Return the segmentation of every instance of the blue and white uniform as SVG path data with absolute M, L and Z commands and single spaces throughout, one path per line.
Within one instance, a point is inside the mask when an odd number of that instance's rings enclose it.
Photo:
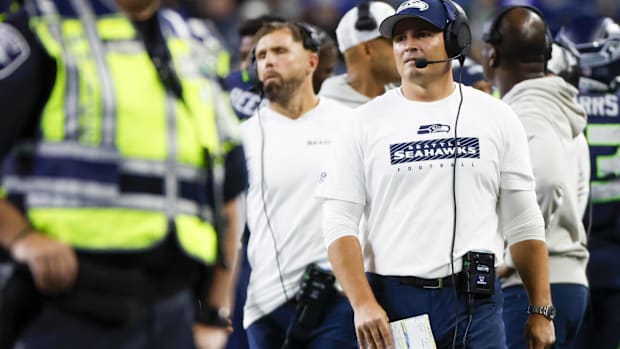
M 586 215 L 586 226 L 590 226 L 588 244 L 590 255 L 587 273 L 590 284 L 590 307 L 579 337 L 578 348 L 617 348 L 620 343 L 620 312 L 620 225 L 620 56 L 620 26 L 612 18 L 586 15 L 577 17 L 559 30 L 557 37 L 573 46 L 578 50 L 581 77 L 579 81 L 580 94 L 578 100 L 588 114 L 588 124 L 586 134 L 590 146 L 591 166 L 591 210 Z
M 580 337 L 581 342 L 578 348 L 616 348 L 620 341 L 620 334 L 618 330 L 620 323 L 618 312 L 620 308 L 620 90 L 612 92 L 582 92 L 577 98 L 588 114 L 588 124 L 586 133 L 590 147 L 591 166 L 591 197 L 592 203 L 591 212 L 586 212 L 586 226 L 590 225 L 588 244 L 590 259 L 587 270 L 587 274 L 590 285 L 590 317 L 586 317 Z
M 225 90 L 229 92 L 232 106 L 239 119 L 244 120 L 250 118 L 256 111 L 263 101 L 259 92 L 253 91 L 255 83 L 251 81 L 249 75 L 246 71 L 238 70 L 229 74 L 226 78 L 222 80 L 222 84 Z

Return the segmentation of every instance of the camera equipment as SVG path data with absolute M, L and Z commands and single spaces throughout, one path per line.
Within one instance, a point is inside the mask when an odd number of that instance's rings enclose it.
M 487 296 L 494 294 L 495 271 L 494 266 L 494 261 L 495 257 L 493 253 L 481 251 L 468 251 L 463 258 L 463 267 L 465 291 L 466 294 Z
M 313 327 L 319 324 L 326 309 L 336 290 L 334 285 L 335 281 L 334 275 L 330 271 L 324 270 L 313 264 L 309 264 L 303 275 L 300 289 L 296 296 L 298 304 L 296 318 L 298 324 L 307 328 Z

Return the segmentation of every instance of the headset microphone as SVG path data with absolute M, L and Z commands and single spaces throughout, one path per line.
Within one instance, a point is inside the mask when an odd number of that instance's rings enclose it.
M 442 63 L 451 61 L 455 59 L 458 59 L 462 57 L 462 55 L 460 52 L 458 55 L 441 60 L 432 60 L 430 61 L 424 58 L 416 58 L 415 60 L 415 64 L 416 68 L 424 68 L 430 64 Z

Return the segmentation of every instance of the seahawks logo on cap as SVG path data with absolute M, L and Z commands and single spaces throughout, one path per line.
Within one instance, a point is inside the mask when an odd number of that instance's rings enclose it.
M 399 12 L 406 10 L 404 9 L 415 8 L 419 10 L 419 11 L 423 11 L 428 10 L 429 6 L 426 2 L 419 0 L 410 0 L 403 2 L 398 8 L 396 12 L 397 13 L 401 13 Z

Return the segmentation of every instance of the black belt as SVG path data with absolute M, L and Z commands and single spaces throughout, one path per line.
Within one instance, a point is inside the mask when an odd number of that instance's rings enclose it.
M 409 276 L 395 276 L 400 282 L 401 285 L 407 285 L 421 288 L 430 289 L 439 289 L 447 287 L 451 287 L 455 285 L 459 285 L 463 278 L 463 273 L 462 272 L 442 278 L 432 279 L 427 279 Z

